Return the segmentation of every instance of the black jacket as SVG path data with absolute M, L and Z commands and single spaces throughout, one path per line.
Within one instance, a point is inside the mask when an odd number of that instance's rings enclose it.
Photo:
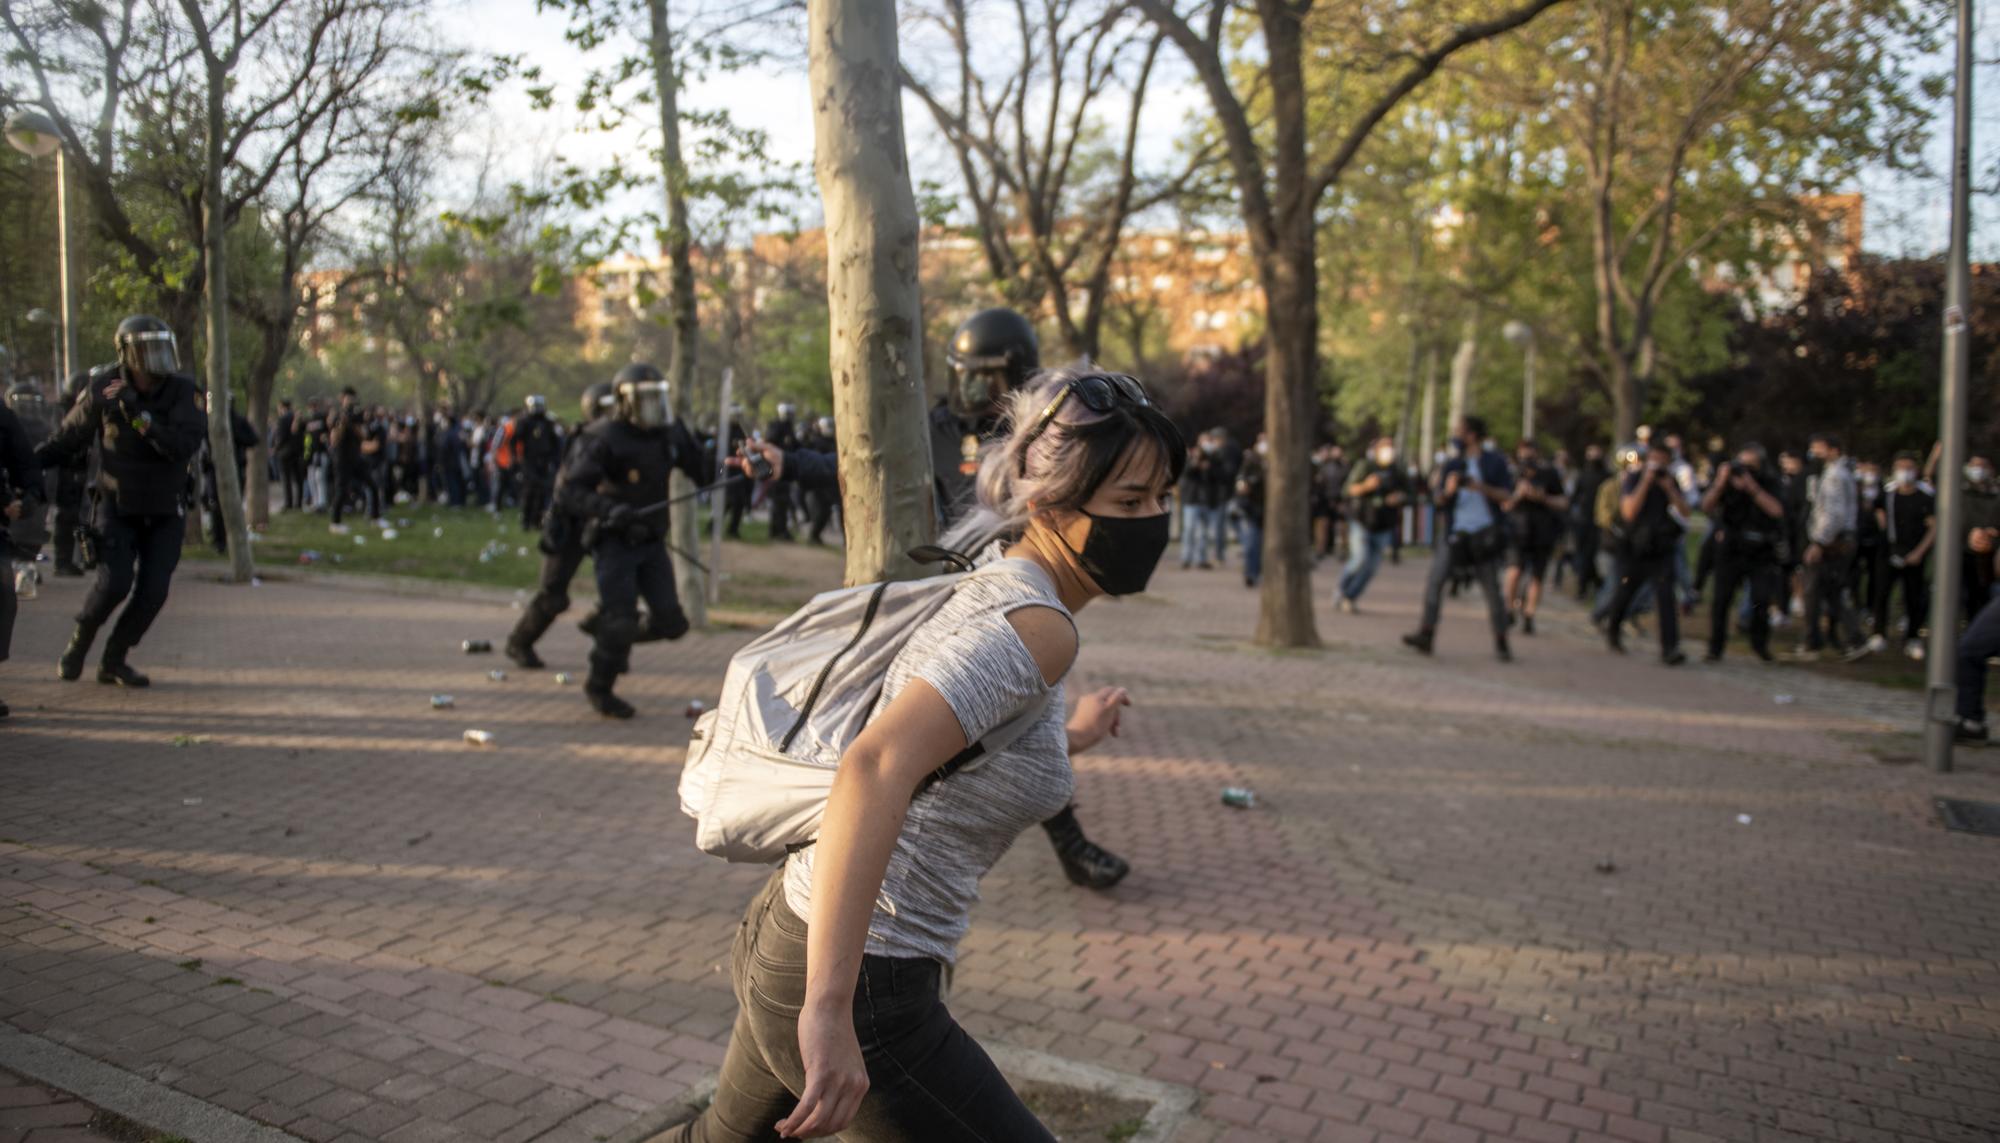
M 189 467 L 206 437 L 206 418 L 196 401 L 197 387 L 187 375 L 169 374 L 158 377 L 152 394 L 142 394 L 129 381 L 115 400 L 105 394 L 108 386 L 125 378 L 122 366 L 110 365 L 93 369 L 88 386 L 55 434 L 36 451 L 35 458 L 44 465 L 67 463 L 87 454 L 94 441 L 98 447 L 99 459 L 96 489 L 101 500 L 119 515 L 167 515 L 179 513 L 190 473 Z
M 3 510 L 17 500 L 24 501 L 24 516 L 39 509 L 43 502 L 43 478 L 28 433 L 15 413 L 0 404 L 0 543 L 9 537 L 9 522 Z
M 621 504 L 636 510 L 651 509 L 668 499 L 670 471 L 677 467 L 699 486 L 704 477 L 701 447 L 678 421 L 662 430 L 647 432 L 621 420 L 611 420 L 580 435 L 579 443 L 560 475 L 555 499 L 565 511 L 577 516 L 603 519 Z M 649 529 L 664 535 L 670 518 L 670 509 L 658 508 L 640 518 Z
M 272 453 L 279 458 L 291 458 L 300 455 L 304 446 L 303 435 L 303 425 L 299 416 L 295 411 L 283 411 L 278 414 L 268 441 Z
M 519 452 L 520 460 L 527 471 L 538 474 L 552 473 L 564 458 L 565 450 L 555 422 L 544 413 L 529 413 L 516 422 L 514 440 Z

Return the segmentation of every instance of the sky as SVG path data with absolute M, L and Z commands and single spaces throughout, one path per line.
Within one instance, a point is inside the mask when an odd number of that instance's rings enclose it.
M 1867 195 L 1865 245 L 1872 253 L 1926 255 L 1943 251 L 1949 236 L 1950 96 L 1936 105 L 1926 157 L 1932 176 L 1912 177 L 1881 169 L 1866 172 L 1854 188 Z M 809 98 L 802 48 L 795 43 L 772 43 L 771 48 L 788 58 L 786 63 L 714 77 L 690 86 L 683 108 L 726 108 L 738 125 L 759 129 L 768 136 L 768 158 L 800 165 L 809 183 L 813 145 Z M 617 156 L 641 160 L 654 135 L 653 117 L 642 115 L 617 134 L 575 131 L 575 113 L 536 112 L 518 89 L 501 94 L 482 138 L 464 140 L 466 153 L 495 152 L 509 177 L 526 178 L 537 164 L 557 155 L 595 167 Z M 564 20 L 559 13 L 538 13 L 533 0 L 460 0 L 457 9 L 447 9 L 449 32 L 479 51 L 520 55 L 543 69 L 544 78 L 573 94 L 591 64 L 563 39 Z M 1166 160 L 1188 125 L 1202 115 L 1203 96 L 1179 60 L 1150 90 L 1143 122 L 1143 158 Z M 906 95 L 904 117 L 914 173 L 942 181 L 948 194 L 957 192 L 956 168 L 920 104 Z M 2000 63 L 1979 66 L 1975 79 L 1975 169 L 1992 170 L 2000 143 Z M 2000 259 L 2000 195 L 1976 203 L 1973 250 L 1976 259 Z M 1976 7 L 1982 58 L 2000 60 L 2000 30 L 1990 19 L 2000 0 L 1981 0 Z M 1932 70 L 1950 67 L 1949 51 L 1923 63 Z M 817 222 L 808 203 L 801 223 Z

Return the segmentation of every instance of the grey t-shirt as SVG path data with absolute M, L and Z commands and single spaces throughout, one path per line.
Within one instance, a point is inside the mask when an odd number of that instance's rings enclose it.
M 982 878 L 1022 831 L 1058 813 L 1072 799 L 1074 784 L 1068 753 L 1062 684 L 1050 685 L 1006 616 L 1028 606 L 1046 606 L 1068 616 L 1045 572 L 1025 559 L 993 563 L 959 587 L 940 611 L 917 630 L 890 668 L 877 713 L 919 677 L 935 689 L 955 713 L 969 743 L 1041 703 L 1042 715 L 1006 749 L 952 775 L 914 798 L 893 850 L 869 930 L 866 954 L 893 957 L 925 957 L 952 964 Z M 799 917 L 810 918 L 815 845 L 792 853 L 785 868 L 786 902 Z

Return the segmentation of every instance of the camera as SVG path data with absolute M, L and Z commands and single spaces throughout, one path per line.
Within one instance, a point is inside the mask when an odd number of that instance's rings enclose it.
M 745 470 L 753 481 L 761 482 L 771 480 L 775 473 L 772 465 L 762 451 L 746 440 L 738 445 L 738 454 L 745 462 Z

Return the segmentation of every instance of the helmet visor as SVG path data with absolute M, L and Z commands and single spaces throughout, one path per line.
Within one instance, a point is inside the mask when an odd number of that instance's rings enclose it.
M 180 367 L 175 337 L 170 330 L 144 330 L 126 334 L 126 343 L 130 356 L 127 363 L 133 364 L 148 374 L 157 375 L 177 372 Z
M 667 382 L 662 381 L 630 382 L 625 385 L 629 410 L 628 415 L 632 423 L 642 428 L 660 428 L 668 424 L 670 419 Z

